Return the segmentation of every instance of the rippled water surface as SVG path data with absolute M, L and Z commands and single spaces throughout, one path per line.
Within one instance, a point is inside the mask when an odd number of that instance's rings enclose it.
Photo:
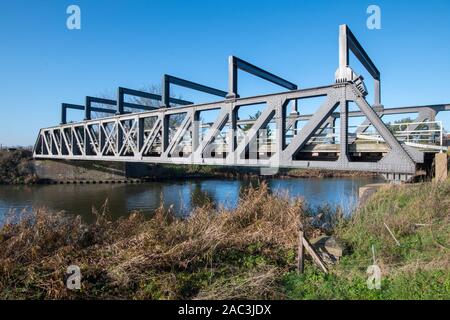
M 100 208 L 107 199 L 110 216 L 118 217 L 134 210 L 140 210 L 146 214 L 150 214 L 163 202 L 166 207 L 172 205 L 179 214 L 187 214 L 193 207 L 201 205 L 208 201 L 212 201 L 218 205 L 230 208 L 236 206 L 241 189 L 251 184 L 258 184 L 257 180 L 190 180 L 188 181 L 154 182 L 142 184 L 104 184 L 76 185 L 70 184 L 23 186 L 0 186 L 0 219 L 11 210 L 21 211 L 36 208 L 46 208 L 57 211 L 63 210 L 70 214 L 77 214 L 82 216 L 88 221 L 92 221 L 92 208 Z M 327 203 L 333 206 L 341 205 L 348 212 L 357 204 L 358 192 L 359 187 L 371 183 L 379 182 L 379 179 L 355 177 L 356 178 L 339 178 L 321 179 L 317 178 L 305 179 L 269 179 L 268 182 L 271 192 L 287 194 L 291 197 L 303 197 L 310 204 L 315 206 Z

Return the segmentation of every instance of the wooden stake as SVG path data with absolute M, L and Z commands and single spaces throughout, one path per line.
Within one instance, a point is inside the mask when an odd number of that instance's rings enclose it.
M 388 231 L 391 236 L 394 240 L 396 242 L 397 246 L 401 246 L 400 242 L 398 241 L 393 233 L 387 225 L 385 222 L 384 225 Z
M 298 243 L 297 269 L 298 274 L 302 274 L 304 271 L 304 257 L 303 242 L 304 234 L 302 230 L 299 230 Z
M 315 264 L 319 266 L 322 270 L 324 273 L 328 273 L 327 267 L 319 255 L 317 254 L 312 246 L 306 238 L 302 236 L 303 240 L 303 245 L 306 250 L 308 253 L 312 258 Z

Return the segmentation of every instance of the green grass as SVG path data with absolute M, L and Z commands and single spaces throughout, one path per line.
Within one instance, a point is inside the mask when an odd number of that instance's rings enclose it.
M 296 272 L 287 273 L 282 280 L 289 299 L 311 299 L 318 300 L 322 299 L 335 300 L 362 300 L 407 300 L 450 299 L 450 274 L 448 270 L 426 271 L 418 270 L 411 273 L 402 273 L 395 276 L 388 276 L 382 279 L 382 285 L 380 290 L 369 290 L 366 283 L 368 277 L 362 272 L 356 272 L 346 277 L 333 274 L 324 275 L 313 268 L 308 268 L 304 274 L 299 276 Z
M 282 282 L 288 297 L 292 299 L 450 299 L 450 181 L 441 184 L 429 183 L 385 188 L 379 192 L 349 220 L 339 222 L 334 234 L 351 248 L 351 254 L 345 257 L 333 267 L 328 275 L 321 274 L 312 266 L 307 266 L 305 274 L 287 273 Z M 382 283 L 381 290 L 369 290 L 366 283 L 368 276 L 365 271 L 373 262 L 371 246 L 375 247 L 375 256 L 382 273 Z M 390 228 L 399 242 L 399 247 L 388 231 L 384 224 Z

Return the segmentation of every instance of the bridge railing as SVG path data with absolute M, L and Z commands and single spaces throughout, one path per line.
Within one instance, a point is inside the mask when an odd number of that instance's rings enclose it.
M 396 138 L 400 141 L 412 146 L 422 149 L 446 150 L 444 143 L 444 131 L 442 121 L 428 121 L 424 122 L 415 122 L 386 124 Z M 340 145 L 340 126 L 338 126 L 322 128 L 319 133 L 312 136 L 309 145 L 331 144 Z M 384 139 L 371 126 L 362 134 L 358 134 L 358 129 L 366 125 L 359 125 L 355 126 L 348 126 L 349 130 L 356 133 L 349 132 L 349 136 L 355 137 L 354 143 L 385 143 Z M 276 144 L 276 132 L 268 130 L 259 130 L 258 138 L 255 141 L 263 152 L 269 153 L 275 150 Z M 214 141 L 214 151 L 222 153 L 229 152 L 230 142 L 226 132 L 218 134 Z M 191 152 L 191 137 L 185 136 L 180 142 L 180 146 L 187 152 Z M 245 139 L 246 131 L 238 128 L 236 132 L 238 145 Z M 301 131 L 301 128 L 288 129 L 292 134 L 286 136 L 288 142 L 297 134 Z M 201 128 L 209 129 L 212 124 L 202 124 Z M 207 133 L 203 132 L 200 135 L 200 140 L 204 139 Z M 170 137 L 176 134 L 176 130 L 170 130 Z M 156 141 L 155 146 L 160 147 L 161 141 Z M 247 124 L 253 124 L 255 120 L 244 122 Z M 407 130 L 410 128 L 416 128 L 413 130 Z
M 444 130 L 442 121 L 426 121 L 422 122 L 415 122 L 387 124 L 389 129 L 397 139 L 399 141 L 411 146 L 421 149 L 438 150 L 445 151 L 448 149 L 444 145 L 443 137 L 444 135 Z M 378 143 L 384 142 L 383 138 L 372 128 L 370 126 L 369 129 L 365 132 L 361 134 L 357 134 L 357 138 L 356 143 L 358 140 L 371 141 Z
M 444 130 L 442 121 L 425 121 L 421 122 L 414 122 L 387 124 L 387 126 L 391 132 L 400 142 L 422 149 L 446 150 L 447 149 L 444 145 Z M 349 132 L 349 137 L 353 137 L 352 142 L 357 143 L 386 143 L 381 135 L 371 126 L 367 127 L 367 125 L 362 124 L 354 126 L 348 126 Z M 312 145 L 325 144 L 340 144 L 340 125 L 330 127 L 324 127 L 317 133 L 313 135 L 308 144 Z M 296 135 L 301 129 L 296 128 L 290 130 L 292 133 L 290 137 Z M 358 133 L 360 128 L 365 128 L 364 133 Z

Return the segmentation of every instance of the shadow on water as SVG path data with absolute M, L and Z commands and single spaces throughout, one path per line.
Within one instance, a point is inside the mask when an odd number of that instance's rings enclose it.
M 211 203 L 218 207 L 233 208 L 238 204 L 240 194 L 248 185 L 257 186 L 260 182 L 256 179 L 252 180 L 192 180 L 188 181 L 156 182 L 141 184 L 122 184 L 58 185 L 10 186 L 0 186 L 0 218 L 11 210 L 20 211 L 35 208 L 46 208 L 56 211 L 65 211 L 71 214 L 79 214 L 87 221 L 93 221 L 92 208 L 100 209 L 107 199 L 109 214 L 113 219 L 135 210 L 139 210 L 149 216 L 163 202 L 166 208 L 172 206 L 174 211 L 180 215 L 187 215 L 192 208 Z M 326 204 L 343 207 L 344 211 L 350 211 L 357 204 L 358 190 L 360 186 L 379 181 L 378 179 L 356 177 L 358 178 L 302 179 L 267 179 L 270 191 L 281 194 L 287 194 L 291 197 L 303 197 L 312 206 L 322 206 Z

